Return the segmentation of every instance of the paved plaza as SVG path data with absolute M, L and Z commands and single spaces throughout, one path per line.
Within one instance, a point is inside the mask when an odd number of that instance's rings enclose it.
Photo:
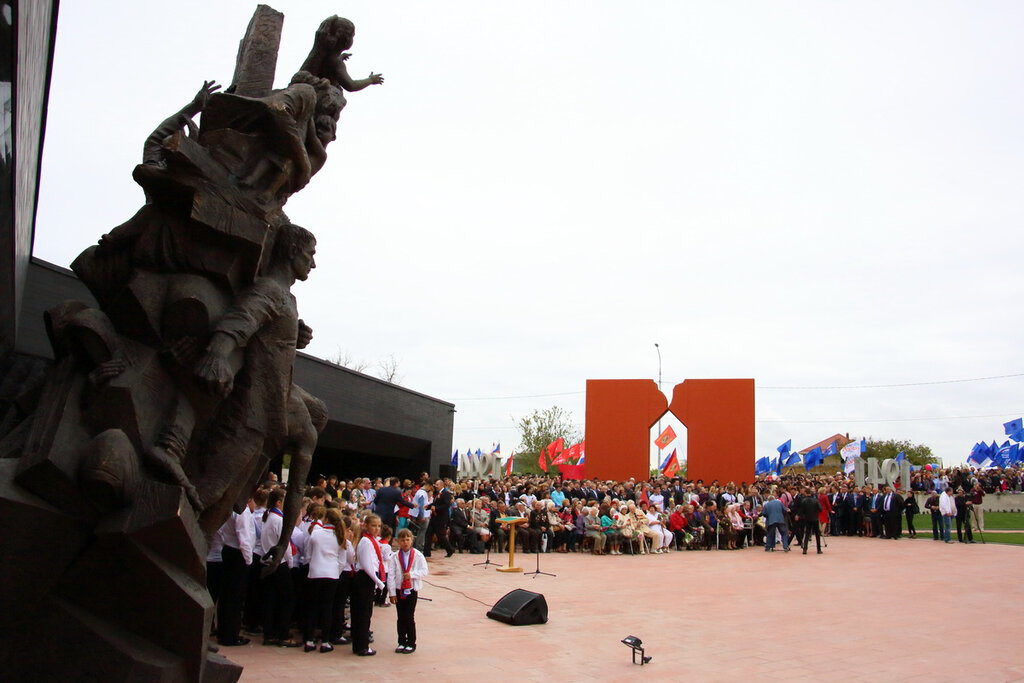
M 446 559 L 436 552 L 430 562 L 430 576 L 417 609 L 418 649 L 413 655 L 396 655 L 395 608 L 374 608 L 375 658 L 359 658 L 343 647 L 325 654 L 261 646 L 257 635 L 248 646 L 221 649 L 222 653 L 246 667 L 241 680 L 254 683 L 289 680 L 435 680 L 439 676 L 457 680 L 534 681 L 618 680 L 640 675 L 649 680 L 735 681 L 739 680 L 944 681 L 1024 681 L 1024 588 L 1024 547 L 992 544 L 945 544 L 926 539 L 831 538 L 823 555 L 763 551 L 759 548 L 736 551 L 697 551 L 635 557 L 553 553 L 540 556 L 541 568 L 557 577 L 506 574 L 472 565 L 484 557 L 462 553 Z M 514 627 L 486 618 L 485 614 L 500 597 L 517 587 L 544 594 L 549 608 L 548 624 Z M 642 668 L 631 663 L 630 650 L 618 641 L 630 634 L 641 638 L 653 661 Z M 531 572 L 536 556 L 517 554 L 517 564 Z

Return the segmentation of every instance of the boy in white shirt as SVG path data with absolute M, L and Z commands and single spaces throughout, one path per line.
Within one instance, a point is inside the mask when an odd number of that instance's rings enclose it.
M 399 548 L 390 559 L 387 574 L 387 585 L 391 603 L 397 605 L 398 646 L 394 652 L 401 654 L 409 654 L 416 650 L 416 633 L 414 616 L 418 593 L 422 585 L 422 578 L 428 575 L 428 567 L 424 555 L 413 548 L 413 533 L 408 529 L 401 529 L 397 536 Z

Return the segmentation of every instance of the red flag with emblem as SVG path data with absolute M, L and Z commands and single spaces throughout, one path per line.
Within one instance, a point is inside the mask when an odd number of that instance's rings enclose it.
M 507 476 L 511 476 L 514 456 L 514 450 L 508 459 L 506 464 L 506 468 L 505 475 Z
M 667 477 L 671 477 L 680 471 L 680 464 L 677 458 L 676 451 L 674 450 L 662 470 L 662 474 Z
M 665 448 L 677 437 L 671 425 L 669 425 L 659 436 L 654 443 L 660 450 Z

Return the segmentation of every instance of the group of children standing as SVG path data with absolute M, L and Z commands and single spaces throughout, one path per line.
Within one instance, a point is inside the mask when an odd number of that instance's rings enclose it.
M 397 607 L 398 654 L 409 654 L 416 650 L 415 607 L 428 568 L 423 554 L 413 548 L 414 534 L 403 528 L 397 534 L 397 550 L 392 549 L 392 531 L 378 515 L 363 511 L 361 515 L 326 498 L 322 490 L 312 489 L 305 515 L 292 526 L 290 550 L 275 569 L 263 566 L 262 559 L 288 529 L 282 513 L 283 489 L 274 488 L 257 493 L 242 513 L 233 513 L 214 537 L 207 560 L 209 590 L 217 606 L 217 632 L 219 644 L 228 647 L 249 644 L 249 639 L 240 635 L 243 609 L 246 602 L 246 580 L 259 571 L 258 592 L 249 591 L 249 601 L 259 601 L 260 626 L 250 625 L 250 633 L 262 632 L 264 646 L 303 647 L 305 652 L 332 652 L 335 646 L 350 644 L 355 655 L 375 656 L 370 628 L 374 604 L 385 606 L 388 600 Z M 302 632 L 302 641 L 290 637 L 293 615 Z M 295 593 L 302 594 L 301 605 L 296 609 Z M 350 625 L 345 624 L 346 603 L 349 607 Z

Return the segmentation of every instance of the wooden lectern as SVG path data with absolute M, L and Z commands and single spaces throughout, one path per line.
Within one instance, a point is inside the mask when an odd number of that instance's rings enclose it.
M 509 555 L 508 565 L 504 567 L 498 567 L 496 571 L 505 572 L 522 572 L 523 568 L 514 566 L 515 530 L 518 525 L 528 524 L 529 519 L 518 517 L 505 517 L 495 520 L 500 524 L 507 526 L 509 529 L 509 537 L 508 541 Z

